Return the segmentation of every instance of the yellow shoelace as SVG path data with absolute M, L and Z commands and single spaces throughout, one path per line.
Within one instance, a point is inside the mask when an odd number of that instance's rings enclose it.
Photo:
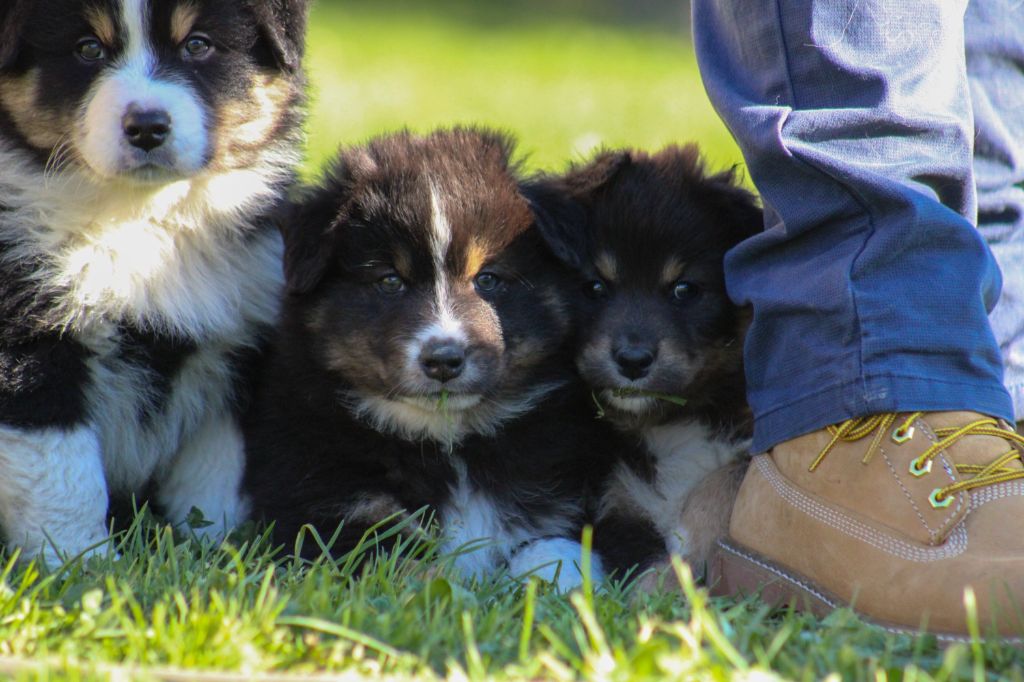
M 809 467 L 809 471 L 814 471 L 838 443 L 860 440 L 874 433 L 873 438 L 862 461 L 867 464 L 877 451 L 886 435 L 898 444 L 908 440 L 913 436 L 914 423 L 924 412 L 911 413 L 895 430 L 889 431 L 899 416 L 893 412 L 852 419 L 827 428 L 833 438 Z M 952 496 L 959 492 L 1007 481 L 1024 478 L 1024 469 L 1009 468 L 1009 464 L 1015 460 L 1023 462 L 1021 449 L 1012 447 L 987 465 L 955 464 L 958 473 L 967 475 L 974 474 L 971 478 L 934 490 L 930 498 L 933 507 L 947 507 L 952 501 Z M 976 435 L 994 436 L 1024 447 L 1024 436 L 1001 426 L 997 420 L 985 417 L 972 422 L 962 427 L 939 428 L 933 432 L 940 439 L 910 463 L 910 472 L 917 477 L 930 472 L 933 458 L 941 452 L 967 436 Z

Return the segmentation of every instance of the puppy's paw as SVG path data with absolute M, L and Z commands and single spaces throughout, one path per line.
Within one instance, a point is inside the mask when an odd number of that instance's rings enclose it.
M 560 592 L 567 592 L 582 585 L 583 548 L 579 542 L 562 538 L 549 538 L 534 541 L 516 551 L 509 561 L 510 574 L 518 578 L 536 576 L 555 584 Z M 599 555 L 592 553 L 590 558 L 591 578 L 595 584 L 604 579 L 604 571 Z
M 667 591 L 679 591 L 679 586 L 670 562 L 667 560 L 661 561 L 650 567 L 634 580 L 634 595 L 650 595 L 661 594 Z

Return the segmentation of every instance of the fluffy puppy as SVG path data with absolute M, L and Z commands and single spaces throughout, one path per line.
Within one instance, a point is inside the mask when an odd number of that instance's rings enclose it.
M 555 253 L 579 272 L 576 301 L 583 319 L 576 364 L 603 416 L 642 445 L 622 458 L 603 490 L 594 539 L 609 568 L 645 567 L 665 558 L 666 551 L 680 554 L 701 571 L 715 539 L 726 529 L 734 495 L 746 467 L 750 417 L 744 394 L 742 340 L 749 314 L 731 303 L 724 288 L 723 259 L 728 248 L 761 230 L 762 216 L 752 195 L 736 186 L 730 173 L 706 175 L 694 147 L 670 147 L 654 155 L 633 151 L 607 152 L 557 178 L 539 181 L 537 189 L 548 209 L 543 231 Z
M 304 81 L 300 68 L 306 12 L 306 0 L 160 0 L 6 0 L 0 4 L 0 526 L 4 539 L 32 556 L 55 547 L 73 554 L 105 539 L 108 495 L 130 495 L 155 486 L 155 499 L 172 520 L 182 521 L 195 506 L 220 528 L 245 514 L 238 497 L 244 455 L 236 415 L 246 392 L 244 366 L 275 319 L 280 287 L 280 238 L 270 218 L 291 181 L 298 150 Z
M 579 535 L 592 485 L 610 466 L 611 441 L 596 427 L 572 372 L 571 322 L 564 298 L 571 274 L 548 253 L 535 229 L 530 204 L 517 183 L 510 139 L 491 132 L 457 129 L 420 137 L 405 133 L 377 139 L 362 147 L 345 151 L 285 228 L 285 273 L 291 294 L 285 302 L 280 333 L 246 430 L 248 462 L 244 484 L 257 518 L 274 522 L 275 540 L 292 545 L 302 524 L 310 524 L 327 538 L 343 523 L 333 552 L 348 552 L 370 527 L 393 514 L 400 518 L 425 506 L 436 516 L 449 551 L 481 539 L 487 546 L 458 556 L 457 566 L 470 576 L 506 567 L 515 576 L 543 566 L 565 587 L 578 583 Z

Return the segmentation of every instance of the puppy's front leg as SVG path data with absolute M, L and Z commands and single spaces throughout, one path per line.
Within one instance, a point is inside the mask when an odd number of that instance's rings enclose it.
M 220 538 L 247 518 L 249 505 L 242 499 L 240 488 L 244 467 L 244 443 L 238 423 L 231 414 L 213 414 L 180 449 L 164 477 L 158 483 L 157 501 L 170 520 L 177 524 L 184 523 L 193 507 L 200 510 L 210 526 L 195 529 L 198 533 Z
M 92 430 L 84 426 L 70 429 L 23 429 L 0 425 L 0 524 L 5 541 L 22 548 L 25 561 L 41 554 L 52 569 L 62 563 L 61 554 L 68 556 L 77 554 L 108 537 L 105 522 L 108 501 L 108 493 L 98 439 Z
M 703 577 L 713 548 L 717 540 L 727 535 L 733 507 L 741 484 L 749 466 L 749 459 L 745 457 L 729 463 L 710 473 L 692 490 L 685 503 L 677 533 L 685 539 L 682 549 L 683 558 L 690 564 L 697 578 Z

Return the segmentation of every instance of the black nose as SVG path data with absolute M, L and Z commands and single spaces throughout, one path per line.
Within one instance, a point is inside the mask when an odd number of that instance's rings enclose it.
M 422 350 L 419 358 L 422 369 L 427 376 L 443 383 L 456 378 L 461 375 L 465 366 L 465 351 L 461 346 L 450 342 L 443 342 L 435 344 L 429 344 Z
M 648 372 L 656 356 L 653 350 L 642 346 L 629 345 L 613 350 L 613 356 L 621 374 L 625 377 L 634 380 L 644 377 Z
M 171 129 L 171 118 L 166 112 L 159 110 L 150 110 L 146 111 L 132 110 L 125 115 L 122 121 L 124 134 L 130 144 L 148 152 L 162 145 L 170 135 Z

